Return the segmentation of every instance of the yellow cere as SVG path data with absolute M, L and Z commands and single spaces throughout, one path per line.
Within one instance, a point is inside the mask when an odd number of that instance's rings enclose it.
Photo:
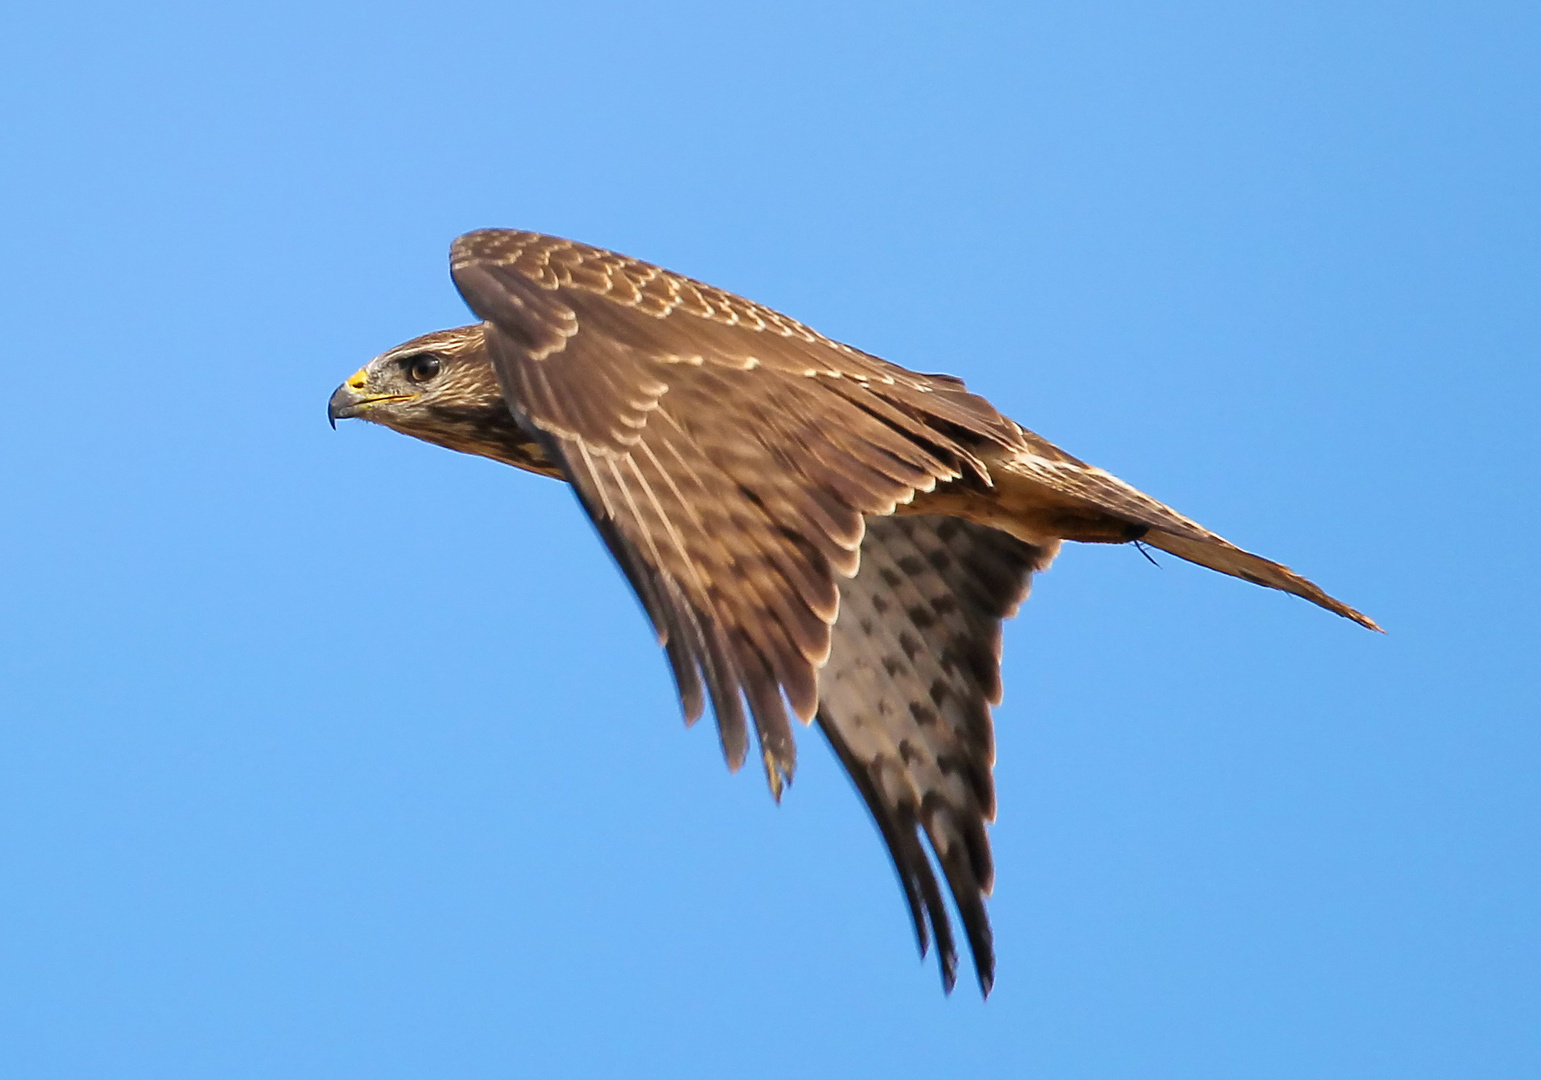
M 368 381 L 366 373 L 366 368 L 362 367 L 346 379 L 346 385 L 355 390 L 361 390 L 366 386 Z

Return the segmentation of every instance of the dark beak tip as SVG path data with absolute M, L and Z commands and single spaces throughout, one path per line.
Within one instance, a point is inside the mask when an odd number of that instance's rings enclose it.
M 329 400 L 327 410 L 328 421 L 333 430 L 337 430 L 337 420 L 347 418 L 354 414 L 350 411 L 350 406 L 354 404 L 356 396 L 345 383 L 336 389 Z

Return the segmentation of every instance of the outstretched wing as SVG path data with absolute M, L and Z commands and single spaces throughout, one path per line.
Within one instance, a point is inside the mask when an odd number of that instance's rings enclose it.
M 819 710 L 818 670 L 828 657 L 839 600 L 837 578 L 856 573 L 867 515 L 884 515 L 940 482 L 971 474 L 989 482 L 971 447 L 1017 445 L 1019 429 L 955 381 L 915 374 L 830 340 L 762 306 L 625 256 L 538 234 L 487 229 L 458 239 L 452 250 L 452 277 L 467 303 L 487 324 L 487 344 L 509 406 L 564 471 L 647 610 L 669 657 L 687 719 L 697 718 L 710 694 L 729 765 L 740 765 L 748 748 L 744 700 L 756 727 L 773 793 L 791 776 L 796 754 L 781 695 L 805 721 Z
M 869 519 L 858 575 L 840 583 L 841 614 L 834 627 L 831 654 L 821 679 L 819 723 L 867 804 L 885 840 L 907 898 L 922 953 L 926 952 L 929 931 L 935 938 L 945 987 L 952 989 L 957 961 L 951 928 L 934 871 L 919 836 L 924 833 L 942 869 L 964 925 L 982 990 L 988 994 L 994 971 L 992 936 L 983 901 L 993 885 L 993 864 L 985 826 L 996 815 L 992 771 L 995 755 L 990 706 L 1000 702 L 1001 625 L 1027 595 L 1030 573 L 1046 568 L 1055 551 L 1026 544 L 1000 531 L 947 517 L 919 515 Z

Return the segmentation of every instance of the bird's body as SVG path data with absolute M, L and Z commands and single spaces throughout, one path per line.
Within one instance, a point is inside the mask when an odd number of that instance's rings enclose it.
M 729 765 L 743 762 L 752 720 L 772 791 L 778 798 L 796 760 L 786 705 L 804 722 L 817 720 L 869 806 L 893 857 L 923 951 L 934 934 L 947 987 L 954 979 L 955 951 L 941 892 L 919 836 L 926 835 L 960 911 L 983 989 L 994 979 L 991 934 L 983 903 L 994 877 L 985 827 L 994 816 L 992 705 L 1000 701 L 1000 626 L 1026 594 L 1031 573 L 1047 568 L 1062 542 L 1144 542 L 1220 571 L 1299 595 L 1373 629 L 1372 622 L 1281 565 L 1247 553 L 1109 474 L 1079 461 L 1006 418 L 952 377 L 917 374 L 831 340 L 754 302 L 623 256 L 536 233 L 488 230 L 461 237 L 451 251 L 454 280 L 481 323 L 426 335 L 382 354 L 336 390 L 329 415 L 363 417 L 425 440 L 569 481 L 645 607 L 668 654 L 687 720 L 700 716 L 710 696 Z

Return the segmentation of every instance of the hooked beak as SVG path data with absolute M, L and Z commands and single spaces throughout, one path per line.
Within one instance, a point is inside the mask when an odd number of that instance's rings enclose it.
M 329 400 L 327 414 L 330 425 L 335 431 L 339 419 L 351 418 L 357 416 L 362 406 L 360 396 L 346 383 L 337 388 Z
M 365 369 L 361 369 L 336 389 L 329 400 L 327 414 L 330 425 L 335 430 L 338 420 L 359 417 L 371 406 L 385 402 L 408 400 L 417 395 L 405 394 L 369 394 L 364 392 L 367 382 Z

